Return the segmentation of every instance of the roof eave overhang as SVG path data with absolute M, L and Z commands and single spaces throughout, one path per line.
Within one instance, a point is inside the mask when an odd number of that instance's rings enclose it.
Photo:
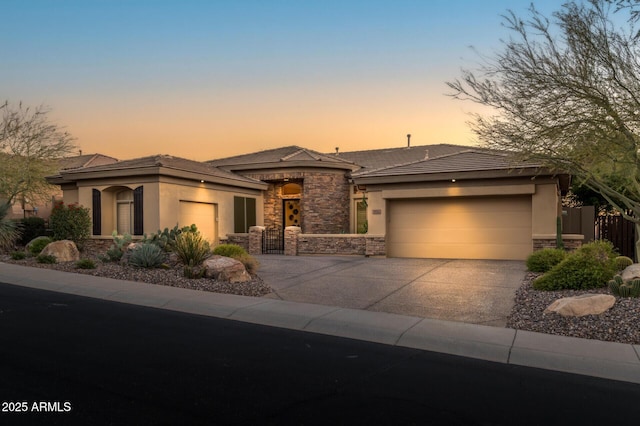
M 217 176 L 211 174 L 194 172 L 190 171 L 159 166 L 152 166 L 150 167 L 142 167 L 92 171 L 75 170 L 67 173 L 62 172 L 59 178 L 56 175 L 56 183 L 68 183 L 78 181 L 94 179 L 104 179 L 122 177 L 147 176 L 167 176 L 189 180 L 209 182 L 224 185 L 263 190 L 269 188 L 267 183 L 257 181 L 253 182 L 242 179 L 234 179 L 230 177 Z
M 520 167 L 522 168 L 482 170 L 449 172 L 381 176 L 353 176 L 352 178 L 354 183 L 359 185 L 374 184 L 403 183 L 444 181 L 459 180 L 493 179 L 506 178 L 549 176 L 559 175 L 564 173 L 554 173 L 545 168 L 537 167 Z

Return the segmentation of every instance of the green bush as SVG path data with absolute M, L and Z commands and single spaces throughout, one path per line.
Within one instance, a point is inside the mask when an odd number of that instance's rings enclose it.
M 21 235 L 19 241 L 20 244 L 25 245 L 29 242 L 37 237 L 46 235 L 46 231 L 45 220 L 40 217 L 28 217 L 21 220 Z
M 97 268 L 93 260 L 89 259 L 82 259 L 76 262 L 76 268 L 83 269 L 93 269 Z
M 194 232 L 183 232 L 176 237 L 174 251 L 182 263 L 186 266 L 194 267 L 200 265 L 210 254 L 210 249 L 209 244 L 198 231 Z
M 633 260 L 630 258 L 626 256 L 619 256 L 615 258 L 615 263 L 618 270 L 621 271 L 625 269 L 627 267 L 633 264 Z
M 215 247 L 213 251 L 214 255 L 236 258 L 237 256 L 248 255 L 247 251 L 242 247 L 238 245 L 234 244 L 222 244 Z
M 75 204 L 70 204 L 66 206 L 61 202 L 54 204 L 50 218 L 50 224 L 53 234 L 53 240 L 70 240 L 74 242 L 78 248 L 82 248 L 84 243 L 91 235 L 91 219 L 89 209 Z
M 37 237 L 33 240 L 28 243 L 27 248 L 32 255 L 36 256 L 49 244 L 54 241 L 51 238 L 42 236 L 41 237 Z
M 245 267 L 246 271 L 250 274 L 254 275 L 257 271 L 259 266 L 259 262 L 252 256 L 248 254 L 241 255 L 232 257 L 241 262 Z
M 617 271 L 615 263 L 615 252 L 613 246 L 607 241 L 596 241 L 584 245 L 572 253 L 548 272 L 533 282 L 533 287 L 539 290 L 559 290 L 572 289 L 577 290 L 604 287 L 613 277 Z
M 57 260 L 55 256 L 51 255 L 43 255 L 41 254 L 36 257 L 36 259 L 38 263 L 47 264 L 53 264 L 57 263 Z
M 128 262 L 133 266 L 145 268 L 159 268 L 164 262 L 166 257 L 164 252 L 161 248 L 154 244 L 146 243 L 142 243 L 132 250 Z
M 563 249 L 549 248 L 545 248 L 534 252 L 527 258 L 526 264 L 529 271 L 544 273 L 552 269 L 556 265 L 560 263 L 566 257 L 566 253 Z
M 11 259 L 16 260 L 22 260 L 26 258 L 26 253 L 22 251 L 14 251 L 10 253 L 10 255 Z

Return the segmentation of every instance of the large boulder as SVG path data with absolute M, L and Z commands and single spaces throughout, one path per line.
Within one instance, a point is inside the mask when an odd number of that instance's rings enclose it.
M 640 264 L 635 263 L 629 266 L 624 269 L 621 274 L 621 277 L 624 282 L 627 282 L 636 279 L 640 279 Z
M 41 255 L 50 255 L 55 257 L 58 262 L 69 262 L 76 261 L 80 260 L 80 254 L 78 249 L 76 245 L 73 241 L 67 240 L 62 240 L 58 241 L 55 241 L 49 244 L 42 250 Z
M 545 313 L 555 312 L 563 316 L 574 316 L 595 315 L 603 313 L 612 307 L 615 302 L 615 297 L 610 295 L 598 294 L 586 294 L 572 297 L 562 298 L 555 301 L 545 310 Z
M 203 264 L 206 276 L 220 281 L 227 281 L 231 283 L 243 283 L 251 280 L 251 276 L 247 272 L 242 262 L 232 258 L 223 256 L 214 255 L 204 261 Z

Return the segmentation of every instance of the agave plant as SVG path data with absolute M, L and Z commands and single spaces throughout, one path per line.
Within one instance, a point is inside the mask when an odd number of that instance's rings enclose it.
M 20 231 L 19 226 L 16 222 L 8 219 L 7 217 L 10 206 L 10 204 L 5 202 L 6 203 L 0 204 L 0 249 L 7 249 L 11 248 L 20 235 Z

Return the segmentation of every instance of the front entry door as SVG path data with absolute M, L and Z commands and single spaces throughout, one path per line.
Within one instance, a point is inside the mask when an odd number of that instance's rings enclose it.
M 284 226 L 301 226 L 301 225 L 300 199 L 291 199 L 289 200 L 284 200 Z

